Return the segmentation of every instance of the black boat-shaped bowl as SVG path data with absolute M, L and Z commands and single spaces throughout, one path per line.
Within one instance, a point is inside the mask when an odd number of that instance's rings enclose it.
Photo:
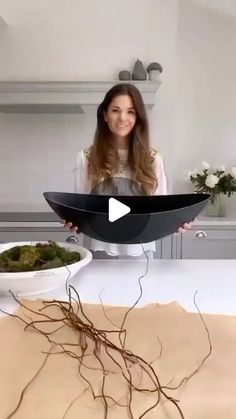
M 125 244 L 144 243 L 154 241 L 171 234 L 177 231 L 180 226 L 195 219 L 197 215 L 201 212 L 206 205 L 210 197 L 210 194 L 195 193 L 191 194 L 164 195 L 154 196 L 144 196 L 116 195 L 115 197 L 110 195 L 101 195 L 83 194 L 63 192 L 45 192 L 44 196 L 50 206 L 57 215 L 62 219 L 73 224 L 78 227 L 79 231 L 92 238 L 106 242 Z M 130 208 L 130 212 L 113 222 L 109 221 L 109 199 L 112 197 Z

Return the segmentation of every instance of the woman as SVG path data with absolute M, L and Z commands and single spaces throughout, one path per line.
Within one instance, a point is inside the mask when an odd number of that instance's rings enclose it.
M 133 84 L 121 83 L 112 87 L 107 93 L 97 112 L 97 126 L 92 146 L 78 153 L 76 163 L 75 192 L 82 193 L 103 193 L 104 189 L 109 194 L 107 179 L 111 180 L 110 185 L 119 194 L 133 194 L 136 188 L 135 194 L 160 195 L 167 195 L 167 180 L 162 157 L 158 152 L 150 147 L 147 117 L 143 100 L 139 91 Z M 94 251 L 105 251 L 109 256 L 124 255 L 137 256 L 142 254 L 143 250 L 156 251 L 155 242 L 145 243 L 142 248 L 141 244 L 129 244 L 129 245 L 106 243 L 84 236 L 83 241 L 84 246 Z M 78 231 L 70 222 L 64 225 L 72 231 Z M 182 232 L 187 228 L 192 225 L 186 223 L 177 231 Z M 132 183 L 127 182 L 126 179 L 131 179 Z

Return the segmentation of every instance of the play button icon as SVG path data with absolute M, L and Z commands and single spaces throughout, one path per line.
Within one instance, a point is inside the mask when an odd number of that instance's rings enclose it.
M 122 203 L 116 199 L 114 198 L 109 198 L 109 204 L 108 213 L 108 217 L 110 222 L 113 222 L 119 219 L 127 214 L 131 211 L 130 207 Z
M 97 240 L 110 243 L 123 244 L 129 244 L 138 243 L 137 239 L 146 228 L 149 221 L 150 216 L 145 207 L 143 198 L 145 195 L 145 191 L 141 190 L 138 184 L 130 178 L 120 177 L 114 177 L 112 178 L 107 178 L 95 185 L 87 196 L 85 206 L 85 210 L 88 215 L 85 221 L 87 229 L 86 235 Z M 135 195 L 135 205 L 133 198 Z

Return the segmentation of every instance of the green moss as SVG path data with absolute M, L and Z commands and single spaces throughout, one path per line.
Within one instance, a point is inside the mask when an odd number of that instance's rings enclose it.
M 81 256 L 79 252 L 73 251 L 68 250 L 63 247 L 61 247 L 56 243 L 52 241 L 47 242 L 49 243 L 38 243 L 34 246 L 31 245 L 17 246 L 5 251 L 0 254 L 0 272 L 22 272 L 40 270 L 55 268 L 64 266 L 81 260 Z
M 42 247 L 44 248 L 39 248 L 39 255 L 40 259 L 44 260 L 45 261 L 51 261 L 56 258 L 57 254 L 55 249 L 51 247 Z
M 3 256 L 9 260 L 18 260 L 20 255 L 20 248 L 19 246 L 15 246 L 10 249 L 4 252 L 5 255 Z
M 25 265 L 29 267 L 33 267 L 38 257 L 38 253 L 36 248 L 33 246 L 29 246 L 27 245 L 20 248 L 20 252 L 18 261 L 23 265 Z
M 63 264 L 60 258 L 56 257 L 54 259 L 47 262 L 43 264 L 41 268 L 40 267 L 41 271 L 43 269 L 48 269 L 57 268 L 63 266 Z

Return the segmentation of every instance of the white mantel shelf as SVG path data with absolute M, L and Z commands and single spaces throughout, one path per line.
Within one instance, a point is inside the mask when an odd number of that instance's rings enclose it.
M 118 80 L 112 81 L 20 81 L 0 81 L 0 112 L 9 113 L 84 113 L 97 107 L 102 101 L 107 91 L 116 83 L 122 83 Z M 145 104 L 148 110 L 155 105 L 156 99 L 156 93 L 161 83 L 160 81 L 128 81 L 136 86 L 140 91 L 143 97 Z

